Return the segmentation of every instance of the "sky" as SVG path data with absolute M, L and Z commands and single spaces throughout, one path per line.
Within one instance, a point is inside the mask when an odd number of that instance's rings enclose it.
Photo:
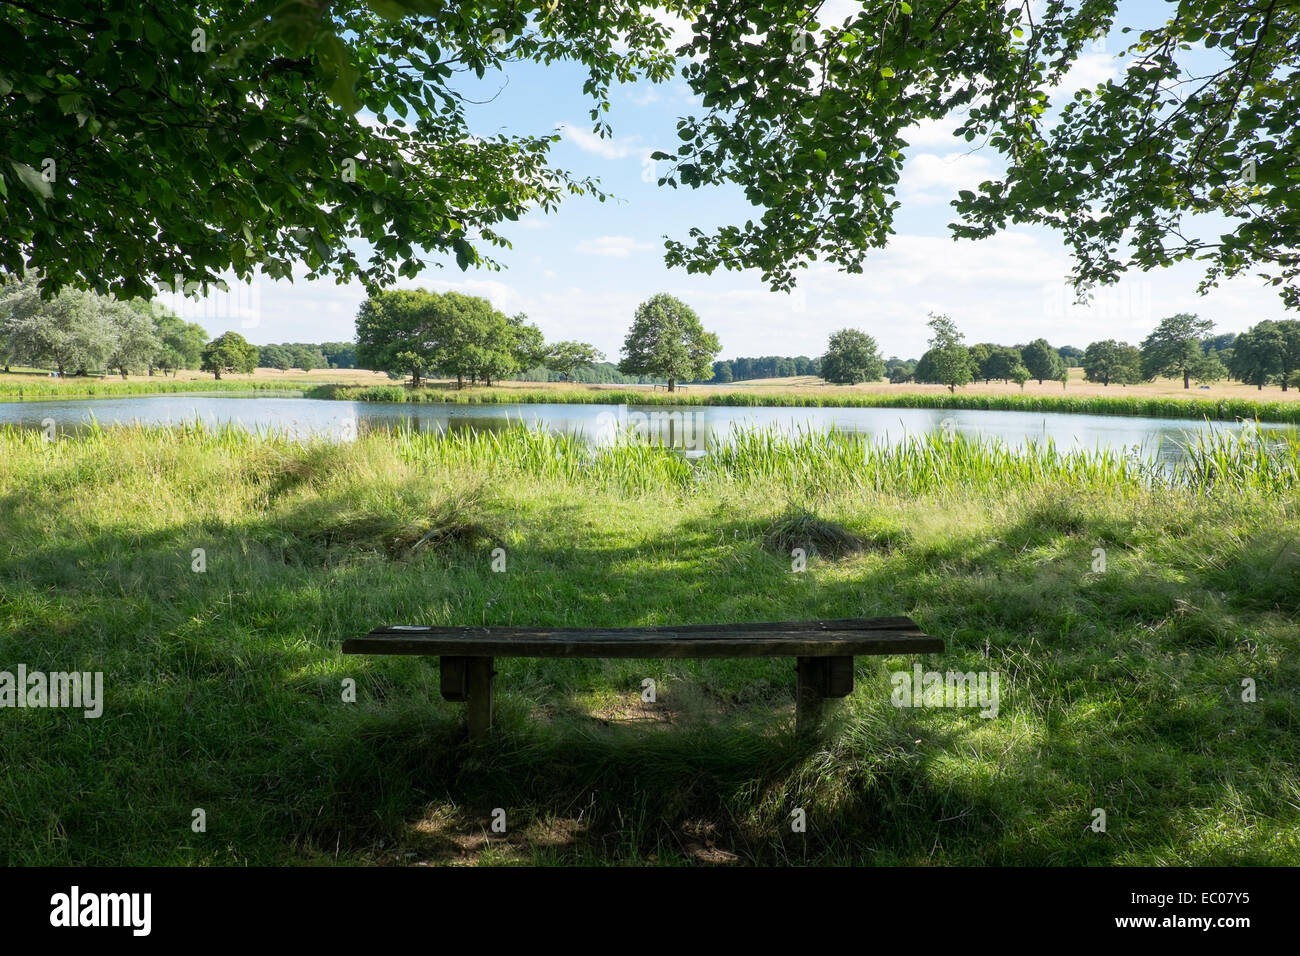
M 1111 338 L 1138 344 L 1162 317 L 1186 311 L 1214 320 L 1218 332 L 1240 332 L 1264 318 L 1281 318 L 1281 300 L 1255 276 L 1238 277 L 1201 297 L 1195 290 L 1203 270 L 1195 262 L 1127 276 L 1115 286 L 1099 289 L 1091 307 L 1078 306 L 1067 283 L 1071 259 L 1058 234 L 1040 227 L 1013 227 L 987 240 L 953 240 L 947 227 L 955 194 L 997 174 L 1003 166 L 992 148 L 978 149 L 952 135 L 952 125 L 932 123 L 903 135 L 911 144 L 896 196 L 901 202 L 889 248 L 869 252 L 862 274 L 848 275 L 822 263 L 800 272 L 795 293 L 770 292 L 757 271 L 694 275 L 664 266 L 664 237 L 685 238 L 692 225 L 705 229 L 758 216 L 737 187 L 659 188 L 651 151 L 676 151 L 676 118 L 703 111 L 682 80 L 615 87 L 610 115 L 614 137 L 602 139 L 592 133 L 580 66 L 514 64 L 503 74 L 489 74 L 476 97 L 492 100 L 470 110 L 476 134 L 563 132 L 550 161 L 578 176 L 594 175 L 615 201 L 570 196 L 550 215 L 537 210 L 502 229 L 514 248 L 485 250 L 506 268 L 462 272 L 449 257 L 424 257 L 443 264 L 397 285 L 484 296 L 506 314 L 525 312 L 550 341 L 572 339 L 593 343 L 616 362 L 637 304 L 662 291 L 686 301 L 723 345 L 719 358 L 767 355 L 821 355 L 832 332 L 850 326 L 875 336 L 883 356 L 918 357 L 926 349 L 928 313 L 948 313 L 970 342 L 1017 344 L 1042 336 L 1058 347 Z M 195 301 L 165 295 L 165 303 L 215 336 L 232 329 L 256 344 L 352 340 L 363 287 L 298 277 L 296 282 L 261 280 Z M 1117 31 L 1081 56 L 1060 93 L 1120 76 L 1123 44 Z M 1152 27 L 1166 19 L 1171 6 L 1159 0 L 1143 0 L 1121 6 L 1125 23 Z M 858 8 L 855 0 L 828 0 L 822 22 L 832 22 Z M 677 36 L 688 36 L 686 24 L 673 24 Z

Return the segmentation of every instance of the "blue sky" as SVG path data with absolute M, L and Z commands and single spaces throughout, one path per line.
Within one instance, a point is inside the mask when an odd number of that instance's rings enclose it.
M 676 117 L 701 110 L 682 80 L 620 87 L 613 92 L 613 139 L 599 139 L 590 131 L 590 101 L 580 94 L 585 71 L 573 65 L 516 64 L 503 75 L 488 75 L 477 97 L 500 91 L 490 103 L 470 110 L 476 133 L 563 131 L 564 140 L 552 149 L 552 163 L 578 175 L 595 175 L 618 202 L 571 197 L 553 214 L 534 212 L 505 231 L 514 248 L 490 251 L 506 269 L 460 271 L 452 261 L 399 284 L 482 295 L 506 313 L 526 312 L 550 340 L 576 339 L 593 343 L 615 362 L 637 303 L 662 290 L 687 301 L 722 342 L 721 359 L 743 355 L 821 355 L 831 332 L 847 326 L 875 335 L 883 354 L 917 357 L 925 350 L 927 312 L 947 312 L 969 341 L 1023 342 L 1042 335 L 1060 347 L 1111 337 L 1138 343 L 1161 317 L 1187 310 L 1214 320 L 1220 331 L 1241 331 L 1263 318 L 1281 318 L 1281 303 L 1261 280 L 1247 275 L 1201 297 L 1195 291 L 1202 270 L 1193 263 L 1124 278 L 1117 286 L 1100 290 L 1092 308 L 1078 307 L 1065 280 L 1071 264 L 1058 234 L 1019 226 L 987 240 L 954 242 L 948 235 L 949 200 L 1001 170 L 998 155 L 951 137 L 951 125 L 933 124 L 904 136 L 912 144 L 897 194 L 902 204 L 890 248 L 870 253 L 862 275 L 845 275 L 821 264 L 801 273 L 795 294 L 769 292 L 757 272 L 693 276 L 663 265 L 663 238 L 755 216 L 738 188 L 673 189 L 657 186 L 647 156 L 656 148 L 674 151 Z M 351 340 L 356 312 L 365 295 L 361 286 L 299 280 L 293 283 L 267 280 L 198 302 L 164 301 L 215 335 L 232 328 L 254 342 Z M 1062 93 L 1119 75 L 1121 43 L 1118 32 L 1078 62 Z M 1169 3 L 1147 0 L 1121 8 L 1132 25 L 1152 26 L 1168 18 Z M 832 19 L 858 8 L 854 0 L 829 0 L 824 9 Z

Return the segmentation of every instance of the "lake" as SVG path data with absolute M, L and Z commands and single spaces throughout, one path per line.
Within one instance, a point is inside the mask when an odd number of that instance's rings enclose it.
M 519 423 L 579 434 L 596 443 L 605 443 L 627 430 L 659 439 L 693 456 L 726 439 L 732 427 L 771 428 L 787 431 L 836 429 L 870 436 L 873 440 L 893 445 L 910 436 L 945 429 L 1022 448 L 1030 441 L 1051 438 L 1060 449 L 1142 450 L 1144 456 L 1172 464 L 1183 457 L 1183 447 L 1210 426 L 1199 420 L 1002 411 L 809 407 L 629 406 L 564 404 L 456 405 L 353 402 L 311 399 L 289 395 L 180 393 L 160 395 L 0 403 L 0 422 L 38 429 L 49 419 L 59 431 L 72 432 L 96 420 L 102 425 L 138 423 L 164 425 L 200 421 L 213 426 L 230 423 L 249 429 L 275 429 L 296 438 L 317 437 L 344 440 L 368 431 L 404 427 L 420 430 L 493 430 Z M 1216 430 L 1240 431 L 1241 425 L 1213 423 Z M 1285 425 L 1260 425 L 1261 431 L 1287 429 Z

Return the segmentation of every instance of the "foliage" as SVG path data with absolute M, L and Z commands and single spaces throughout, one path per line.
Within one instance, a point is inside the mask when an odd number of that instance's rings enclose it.
M 229 330 L 207 344 L 203 350 L 201 361 L 201 370 L 213 373 L 215 379 L 220 380 L 222 372 L 247 374 L 252 372 L 256 366 L 258 357 L 257 347 L 250 344 L 238 333 Z
M 128 297 L 151 297 L 154 285 L 220 283 L 222 275 L 289 277 L 296 263 L 306 262 L 309 278 L 325 276 L 384 284 L 419 273 L 433 257 L 453 256 L 458 265 L 494 264 L 482 249 L 507 243 L 498 228 L 534 207 L 549 210 L 566 194 L 601 193 L 592 180 L 576 178 L 546 161 L 559 133 L 475 136 L 457 72 L 482 76 L 512 60 L 571 61 L 585 67 L 595 129 L 604 133 L 610 83 L 668 77 L 671 64 L 653 8 L 634 2 L 503 5 L 492 0 L 457 4 L 454 10 L 423 0 L 299 3 L 264 0 L 148 4 L 132 1 L 88 8 L 75 0 L 0 4 L 0 92 L 6 115 L 0 130 L 1 269 L 42 269 L 48 290 L 72 284 Z M 358 258 L 359 245 L 372 250 L 368 261 Z
M 1083 355 L 1082 362 L 1086 380 L 1109 386 L 1112 381 L 1118 384 L 1132 384 L 1142 380 L 1141 357 L 1138 349 L 1128 344 L 1109 339 L 1092 343 L 1088 346 Z
M 1036 378 L 1040 384 L 1047 379 L 1058 379 L 1065 365 L 1057 352 L 1044 338 L 1037 338 L 1021 349 L 1021 357 L 1024 365 L 1032 378 Z
M 659 293 L 637 307 L 632 325 L 625 339 L 622 358 L 618 366 L 622 372 L 652 375 L 667 379 L 669 392 L 675 390 L 676 382 L 701 378 L 710 374 L 712 362 L 720 348 L 717 336 L 704 330 L 699 318 L 689 306 L 669 294 Z
M 543 361 L 546 367 L 560 374 L 563 380 L 568 381 L 579 368 L 589 367 L 605 359 L 605 354 L 589 344 L 575 341 L 561 341 L 553 344 L 547 349 Z
M 928 324 L 932 330 L 931 347 L 918 362 L 914 373 L 916 381 L 944 384 L 953 392 L 957 386 L 971 383 L 977 370 L 969 350 L 962 343 L 963 337 L 949 317 L 932 313 Z
M 879 354 L 877 344 L 873 337 L 859 330 L 846 328 L 835 332 L 830 338 L 827 351 L 820 361 L 820 373 L 822 378 L 833 384 L 855 384 L 878 381 L 884 374 L 884 363 Z
M 1189 379 L 1208 362 L 1200 344 L 1202 339 L 1208 336 L 1213 327 L 1213 322 L 1188 313 L 1180 313 L 1162 320 L 1143 342 L 1141 348 L 1141 365 L 1144 378 L 1150 380 L 1162 375 L 1182 376 L 1185 388 L 1190 387 Z

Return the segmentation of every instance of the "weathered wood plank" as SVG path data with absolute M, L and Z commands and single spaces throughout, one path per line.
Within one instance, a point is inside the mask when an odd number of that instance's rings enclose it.
M 467 665 L 471 658 L 466 657 L 442 656 L 439 663 L 440 675 L 440 689 L 442 697 L 447 701 L 462 702 L 468 700 L 469 690 Z
M 468 689 L 467 704 L 467 721 L 470 741 L 481 741 L 490 733 L 492 721 L 494 688 L 494 661 L 489 657 L 475 657 L 467 660 L 466 668 Z
M 342 651 L 349 654 L 421 654 L 460 657 L 679 658 L 792 656 L 799 657 L 851 657 L 857 655 L 936 653 L 944 651 L 943 640 L 924 634 L 908 617 L 800 622 L 764 622 L 739 624 L 625 628 L 410 627 L 394 626 L 379 628 L 364 637 L 345 640 Z

